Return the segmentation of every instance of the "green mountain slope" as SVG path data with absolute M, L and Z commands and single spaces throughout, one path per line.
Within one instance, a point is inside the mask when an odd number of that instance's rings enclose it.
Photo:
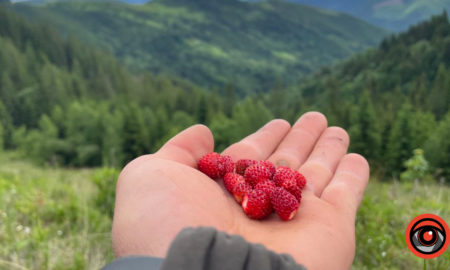
M 301 5 L 279 1 L 260 3 L 248 3 L 235 0 L 218 1 L 202 0 L 158 0 L 144 5 L 138 6 L 115 2 L 72 2 L 48 4 L 44 6 L 14 5 L 15 10 L 34 20 L 45 21 L 57 27 L 65 34 L 74 34 L 89 43 L 111 51 L 129 66 L 136 70 L 149 70 L 156 73 L 164 73 L 181 76 L 201 85 L 212 87 L 218 87 L 231 83 L 237 86 L 242 92 L 271 88 L 277 80 L 286 83 L 296 83 L 302 75 L 378 43 L 387 32 L 359 20 L 341 13 L 326 11 Z
M 205 122 L 209 113 L 222 108 L 222 100 L 184 80 L 165 76 L 156 76 L 146 73 L 137 76 L 133 75 L 112 56 L 85 46 L 75 38 L 63 39 L 58 32 L 47 26 L 30 23 L 10 10 L 7 6 L 0 5 L 0 151 L 4 148 L 20 148 L 26 156 L 44 162 L 83 166 L 107 164 L 118 165 L 141 154 L 150 152 L 164 141 L 166 137 L 196 122 Z
M 218 151 L 253 131 L 275 116 L 294 122 L 301 113 L 310 110 L 319 110 L 326 114 L 331 125 L 340 125 L 350 131 L 352 151 L 361 153 L 371 161 L 373 170 L 381 174 L 410 179 L 424 174 L 411 167 L 406 176 L 404 162 L 412 156 L 414 148 L 423 148 L 431 170 L 435 175 L 450 176 L 450 133 L 450 26 L 446 13 L 411 28 L 408 32 L 393 36 L 383 41 L 380 46 L 308 77 L 298 86 L 285 89 L 279 87 L 264 95 L 255 94 L 243 100 L 237 99 L 232 87 L 206 92 L 182 80 L 164 76 L 141 75 L 133 76 L 110 56 L 95 51 L 81 44 L 73 38 L 65 40 L 49 28 L 30 23 L 0 6 L 0 139 L 0 147 L 17 148 L 36 161 L 76 166 L 119 165 L 141 154 L 152 152 L 175 133 L 194 123 L 205 123 L 212 129 Z M 421 160 L 421 151 L 416 152 L 415 160 Z M 226 97 L 220 97 L 218 93 L 224 93 Z
M 404 169 L 404 162 L 410 157 L 414 148 L 424 148 L 426 157 L 435 166 L 450 175 L 450 143 L 446 137 L 450 135 L 450 26 L 446 12 L 418 25 L 405 32 L 384 40 L 379 47 L 357 55 L 335 66 L 323 69 L 314 75 L 307 78 L 298 86 L 286 91 L 283 97 L 274 92 L 268 97 L 285 105 L 281 112 L 286 112 L 283 116 L 289 118 L 288 114 L 302 108 L 306 110 L 315 109 L 325 112 L 329 117 L 331 123 L 341 125 L 348 129 L 352 138 L 352 150 L 361 153 L 392 174 L 396 175 Z M 437 126 L 436 120 L 441 121 Z

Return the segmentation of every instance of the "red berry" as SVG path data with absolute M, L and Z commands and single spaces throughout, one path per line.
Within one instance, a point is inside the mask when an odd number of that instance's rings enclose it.
M 218 165 L 219 163 L 220 155 L 217 153 L 213 152 L 207 154 L 200 159 L 198 163 L 198 169 L 202 172 L 209 176 L 209 177 L 214 179 L 217 178 L 221 177 L 222 172 Z
M 274 181 L 266 180 L 265 181 L 259 182 L 255 187 L 255 189 L 262 190 L 267 194 L 270 196 L 273 191 L 276 187 L 276 185 L 272 182 Z
M 283 166 L 278 168 L 277 169 L 273 177 L 274 183 L 278 186 L 283 186 L 283 182 L 287 179 L 294 179 L 296 183 L 297 186 L 301 189 L 305 188 L 306 183 L 306 179 L 302 174 L 295 170 L 293 170 L 288 167 Z
M 297 184 L 297 181 L 293 178 L 286 178 L 282 183 L 280 187 L 284 188 L 284 189 L 290 193 L 295 196 L 296 199 L 300 202 L 300 201 L 302 197 L 302 192 L 300 188 Z
M 245 181 L 244 177 L 238 174 L 233 173 L 229 172 L 228 174 L 227 172 L 223 178 L 224 185 L 227 190 L 232 194 L 235 187 L 238 183 L 245 183 Z
M 236 183 L 238 184 L 233 188 L 233 192 L 232 193 L 235 199 L 238 203 L 241 203 L 245 195 L 246 194 L 252 191 L 252 188 L 248 183 L 244 182 L 240 183 Z
M 235 165 L 230 156 L 224 155 L 222 157 L 221 155 L 218 162 L 219 168 L 221 171 L 222 176 L 226 174 L 226 173 L 233 172 L 235 167 Z
M 271 206 L 270 196 L 262 190 L 253 190 L 245 195 L 242 203 L 242 207 L 247 216 L 253 219 L 261 219 L 271 214 L 272 210 L 272 204 Z
M 286 179 L 294 179 L 295 181 L 295 177 L 293 171 L 288 167 L 282 166 L 277 168 L 275 173 L 273 177 L 273 180 L 277 186 L 281 187 L 284 181 L 286 181 Z
M 283 220 L 290 220 L 294 217 L 297 212 L 299 205 L 299 203 L 295 197 L 290 193 L 284 189 L 279 187 L 277 187 L 272 193 L 271 198 L 271 202 L 275 211 L 280 217 Z
M 236 173 L 242 175 L 244 175 L 246 168 L 257 163 L 257 161 L 248 159 L 241 159 L 236 162 Z
M 252 165 L 245 170 L 244 176 L 246 180 L 250 185 L 254 186 L 260 182 L 266 180 L 270 180 L 271 176 L 271 173 L 267 167 L 258 163 L 259 164 L 256 164 Z
M 305 177 L 300 172 L 296 171 L 294 171 L 295 173 L 295 178 L 300 189 L 304 189 L 304 186 L 305 188 L 307 182 Z
M 213 152 L 207 154 L 200 159 L 198 163 L 198 169 L 210 177 L 216 179 L 224 176 L 228 172 L 232 172 L 234 169 L 234 164 L 230 156 L 221 156 L 217 153 Z
M 275 172 L 276 172 L 276 168 L 274 164 L 271 162 L 267 160 L 261 160 L 263 161 L 259 161 L 259 163 L 266 167 L 270 172 L 271 174 L 270 178 L 272 178 Z

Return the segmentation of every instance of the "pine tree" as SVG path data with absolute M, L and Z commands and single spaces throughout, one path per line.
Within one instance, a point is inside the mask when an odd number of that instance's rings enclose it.
M 0 121 L 0 152 L 2 152 L 4 148 L 4 131 L 2 123 Z
M 342 102 L 341 95 L 338 83 L 335 77 L 330 77 L 325 83 L 325 89 L 327 89 L 328 96 L 327 97 L 326 115 L 328 116 L 328 120 L 331 125 L 337 125 L 340 119 L 342 119 Z
M 443 176 L 446 177 L 448 183 L 450 180 L 450 122 L 450 112 L 448 112 L 444 118 L 439 124 L 437 128 L 430 137 L 427 141 L 425 145 L 425 155 L 427 159 L 430 163 L 433 168 Z
M 0 138 L 2 147 L 7 148 L 8 148 L 12 147 L 12 143 L 13 125 L 11 117 L 8 112 L 6 107 L 4 105 L 0 99 L 0 125 L 2 129 L 2 130 Z
M 386 157 L 386 166 L 390 172 L 396 175 L 404 169 L 403 164 L 411 155 L 411 154 L 414 149 L 414 132 L 412 114 L 412 107 L 410 103 L 405 103 L 399 111 L 391 129 L 388 141 Z
M 435 78 L 433 84 L 429 97 L 429 106 L 434 114 L 435 114 L 439 120 L 449 109 L 450 99 L 450 73 L 446 69 L 443 63 L 439 67 Z
M 274 117 L 264 104 L 260 101 L 255 101 L 249 98 L 246 98 L 241 102 L 236 105 L 233 111 L 232 120 L 238 125 L 237 136 L 241 138 L 250 134 L 258 129 Z
M 140 108 L 135 104 L 131 104 L 123 108 L 122 113 L 124 117 L 123 128 L 122 132 L 123 136 L 123 152 L 126 163 L 135 158 L 139 156 L 150 152 L 150 147 L 148 144 L 148 128 L 145 123 L 145 119 Z
M 232 84 L 228 84 L 225 89 L 225 102 L 224 106 L 225 114 L 227 117 L 231 117 L 233 108 L 237 100 L 235 90 L 233 85 Z
M 199 123 L 204 124 L 206 123 L 208 115 L 208 104 L 204 95 L 203 94 L 200 98 L 197 109 L 197 118 Z
M 356 107 L 352 116 L 351 127 L 349 131 L 352 143 L 351 150 L 361 154 L 367 158 L 375 161 L 379 156 L 381 144 L 381 133 L 379 121 L 370 98 L 369 92 L 366 89 L 361 95 L 358 106 Z

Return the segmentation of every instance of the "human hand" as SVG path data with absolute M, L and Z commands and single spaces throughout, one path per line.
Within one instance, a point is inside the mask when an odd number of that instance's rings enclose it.
M 309 269 L 349 269 L 353 261 L 355 249 L 355 216 L 369 177 L 369 167 L 367 162 L 362 156 L 355 154 L 346 154 L 350 138 L 342 128 L 328 127 L 326 119 L 321 113 L 311 112 L 302 116 L 292 127 L 284 120 L 273 120 L 256 132 L 227 148 L 223 154 L 230 155 L 234 161 L 243 158 L 261 160 L 268 159 L 278 166 L 283 165 L 298 169 L 308 180 L 297 215 L 293 220 L 286 222 L 273 215 L 269 218 L 261 221 L 249 219 L 232 197 L 224 188 L 222 181 L 216 182 L 196 169 L 197 161 L 205 154 L 213 151 L 213 138 L 209 129 L 199 124 L 187 129 L 170 140 L 155 154 L 142 156 L 129 163 L 123 170 L 117 183 L 116 202 L 113 226 L 113 246 L 117 257 L 132 255 L 147 255 L 164 257 L 176 235 L 185 227 L 210 226 L 227 233 L 240 235 L 250 242 L 259 243 L 276 252 L 289 254 L 300 264 L 304 265 Z

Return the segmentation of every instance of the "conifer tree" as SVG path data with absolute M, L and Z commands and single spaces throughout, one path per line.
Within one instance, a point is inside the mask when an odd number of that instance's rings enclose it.
M 392 174 L 396 175 L 403 170 L 403 163 L 410 157 L 412 152 L 414 149 L 414 133 L 412 114 L 412 107 L 410 103 L 405 103 L 401 108 L 397 115 L 390 132 L 387 144 L 386 163 L 387 168 Z
M 370 97 L 368 90 L 365 90 L 360 98 L 359 103 L 352 116 L 351 127 L 349 131 L 352 143 L 351 146 L 351 150 L 361 154 L 367 158 L 373 160 L 379 157 L 381 142 L 381 133 L 379 121 L 372 103 Z

